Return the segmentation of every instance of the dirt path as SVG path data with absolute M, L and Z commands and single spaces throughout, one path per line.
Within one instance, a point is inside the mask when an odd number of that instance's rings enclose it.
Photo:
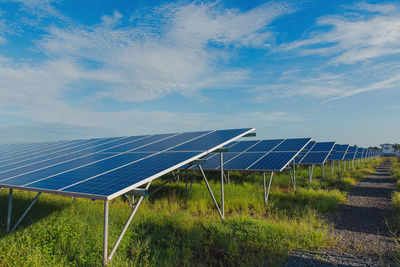
M 316 252 L 293 252 L 284 266 L 397 266 L 393 261 L 392 256 L 395 249 L 395 242 L 391 235 L 386 222 L 392 217 L 393 210 L 393 206 L 391 202 L 391 194 L 396 186 L 395 180 L 391 178 L 391 164 L 390 160 L 385 160 L 376 170 L 375 174 L 364 179 L 353 187 L 347 198 L 347 204 L 339 207 L 337 214 L 333 219 L 334 227 L 333 234 L 340 239 L 335 249 Z

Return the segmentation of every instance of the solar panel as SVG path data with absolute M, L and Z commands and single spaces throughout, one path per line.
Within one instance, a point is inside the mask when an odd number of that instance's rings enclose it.
M 313 141 L 310 141 L 312 142 L 309 142 L 305 148 L 296 156 L 295 160 L 295 164 L 299 164 L 304 157 L 315 144 L 317 142 Z
M 349 145 L 345 144 L 346 145 L 336 144 L 333 149 L 328 158 L 328 160 L 340 160 L 340 161 L 344 160 L 344 157 L 347 152 Z
M 282 171 L 307 145 L 310 142 L 311 138 L 299 138 L 295 139 L 279 139 L 255 141 L 240 141 L 230 147 L 227 153 L 224 153 L 223 158 L 224 170 L 237 170 L 242 171 L 246 170 L 259 171 Z M 203 167 L 203 169 L 210 170 L 217 170 L 220 166 L 220 157 L 217 155 L 214 157 L 206 159 L 206 163 Z
M 353 160 L 357 151 L 357 147 L 355 146 L 350 146 L 346 153 L 344 157 L 344 160 Z
M 363 152 L 363 148 L 358 148 L 357 152 L 355 156 L 355 159 L 361 159 L 362 157 Z
M 332 150 L 335 144 L 335 142 L 317 142 L 312 148 L 304 157 L 301 161 L 300 164 L 324 164 Z
M 195 160 L 245 135 L 255 129 L 235 129 L 231 130 L 224 130 L 139 136 L 67 141 L 28 146 L 16 153 L 14 158 L 8 155 L 6 160 L 0 162 L 0 186 L 34 191 L 77 196 L 98 199 L 111 199 L 140 186 L 160 176 Z

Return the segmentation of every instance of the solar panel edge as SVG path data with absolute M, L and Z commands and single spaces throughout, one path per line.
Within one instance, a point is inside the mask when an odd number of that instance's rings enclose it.
M 79 197 L 91 199 L 102 200 L 107 200 L 107 197 L 102 195 L 91 194 L 85 193 L 78 193 L 74 192 L 62 191 L 47 189 L 37 188 L 33 187 L 15 186 L 17 185 L 0 184 L 0 187 L 14 189 L 20 190 L 29 191 L 40 193 L 46 193 L 58 195 L 69 196 Z
M 282 172 L 290 163 L 290 162 L 294 161 L 294 160 L 297 156 L 308 144 L 309 143 L 312 141 L 312 138 L 309 138 L 308 142 L 296 153 L 294 157 L 292 157 L 292 158 L 285 166 L 281 168 L 280 172 Z
M 219 145 L 200 154 L 185 161 L 171 167 L 166 170 L 163 171 L 153 175 L 137 183 L 123 189 L 112 194 L 107 196 L 107 200 L 111 200 L 130 191 L 147 183 L 162 176 L 163 175 L 170 172 L 183 166 L 210 153 L 211 153 L 219 148 L 223 147 L 223 146 L 244 136 L 249 133 L 255 131 L 255 128 L 245 128 L 243 129 L 248 129 L 247 131 Z

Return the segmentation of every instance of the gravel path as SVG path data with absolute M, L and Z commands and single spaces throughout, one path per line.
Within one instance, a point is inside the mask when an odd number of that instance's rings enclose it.
M 387 226 L 387 222 L 392 216 L 393 210 L 393 206 L 391 202 L 391 194 L 396 186 L 395 180 L 391 178 L 390 168 L 391 164 L 390 160 L 385 160 L 376 170 L 375 174 L 364 179 L 355 185 L 349 193 L 347 199 L 347 204 L 339 207 L 337 214 L 333 219 L 334 227 L 332 234 L 339 239 L 337 246 L 332 249 L 315 252 L 293 252 L 284 266 L 397 266 L 392 259 L 393 252 L 395 249 L 395 243 Z

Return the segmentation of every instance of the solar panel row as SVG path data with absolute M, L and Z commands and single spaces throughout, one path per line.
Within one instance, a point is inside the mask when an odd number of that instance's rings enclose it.
M 247 141 L 242 141 L 236 142 L 230 146 L 227 153 L 224 153 L 223 160 L 223 166 L 225 170 L 238 170 L 261 171 L 282 171 L 298 154 L 310 142 L 311 138 L 298 138 L 294 139 L 279 139 L 269 140 Z M 202 168 L 206 170 L 216 170 L 220 168 L 220 162 L 218 154 L 204 158 L 206 159 L 206 163 Z
M 24 146 L 12 151 L 3 151 L 0 161 L 0 186 L 5 187 L 86 197 L 101 199 L 111 199 L 135 188 L 172 170 L 180 167 L 211 152 L 216 149 L 235 140 L 255 129 L 235 129 L 231 130 L 209 131 L 184 133 L 166 134 L 82 140 L 55 142 L 50 142 Z

